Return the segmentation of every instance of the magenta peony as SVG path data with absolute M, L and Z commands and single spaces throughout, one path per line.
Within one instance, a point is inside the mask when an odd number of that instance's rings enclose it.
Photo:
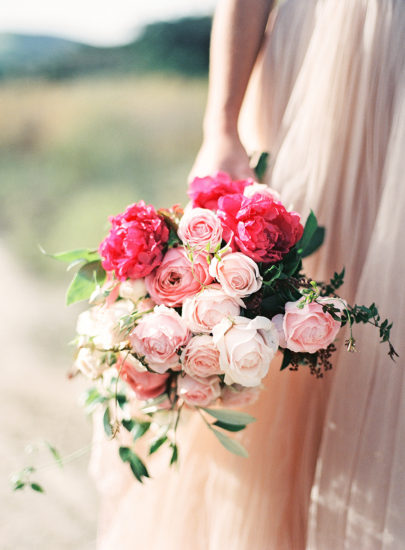
M 303 231 L 299 214 L 292 212 L 288 212 L 282 204 L 264 195 L 256 194 L 251 197 L 247 197 L 241 194 L 234 194 L 221 197 L 218 202 L 218 209 L 217 214 L 221 221 L 224 229 L 223 236 L 226 241 L 230 242 L 233 250 L 239 250 L 257 262 L 274 263 L 282 259 L 297 242 L 301 238 Z
M 192 181 L 189 187 L 188 195 L 192 201 L 193 207 L 198 207 L 205 208 L 216 211 L 219 198 L 225 195 L 236 193 L 243 193 L 245 188 L 253 183 L 253 180 L 247 180 L 233 181 L 229 175 L 219 171 L 215 176 L 209 176 L 201 178 L 197 177 Z
M 123 280 L 128 278 L 137 279 L 147 275 L 162 261 L 164 246 L 169 237 L 169 230 L 162 218 L 156 212 L 152 205 L 146 205 L 144 201 L 127 206 L 125 212 L 110 218 L 112 226 L 110 232 L 100 245 L 99 252 L 102 258 L 103 268 L 107 271 L 114 271 L 117 278 Z

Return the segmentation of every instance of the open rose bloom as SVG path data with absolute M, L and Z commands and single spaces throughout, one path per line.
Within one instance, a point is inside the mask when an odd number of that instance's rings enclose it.
M 320 245 L 322 231 L 311 212 L 304 229 L 299 214 L 288 210 L 277 192 L 252 180 L 233 180 L 226 173 L 194 179 L 189 188 L 190 202 L 183 212 L 179 206 L 158 210 L 142 201 L 131 205 L 123 213 L 110 218 L 112 229 L 96 251 L 72 251 L 68 255 L 94 278 L 94 288 L 89 284 L 90 308 L 79 315 L 75 369 L 94 383 L 85 403 L 91 409 L 104 408 L 104 426 L 109 437 L 129 430 L 134 441 L 151 433 L 150 454 L 165 445 L 171 449 L 171 464 L 178 459 L 176 432 L 183 409 L 198 412 L 221 444 L 244 456 L 246 452 L 239 443 L 228 444 L 233 431 L 239 431 L 255 419 L 245 413 L 233 411 L 267 397 L 262 390 L 266 378 L 271 385 L 271 365 L 278 352 L 283 355 L 282 368 L 307 368 L 319 378 L 331 367 L 330 357 L 344 325 L 350 329 L 354 322 L 364 322 L 368 309 L 354 310 L 334 292 L 343 281 L 343 274 L 336 274 L 329 284 L 313 282 L 302 270 L 302 259 Z M 140 481 L 148 474 L 135 445 L 121 447 L 120 454 Z M 354 347 L 354 339 L 349 331 L 349 346 Z M 83 299 L 83 289 L 78 290 L 79 299 Z

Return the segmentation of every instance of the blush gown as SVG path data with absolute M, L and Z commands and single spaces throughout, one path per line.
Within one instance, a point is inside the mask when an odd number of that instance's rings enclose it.
M 180 469 L 169 471 L 164 453 L 151 456 L 149 463 L 153 479 L 140 486 L 117 457 L 115 442 L 106 442 L 97 427 L 90 468 L 102 496 L 97 550 L 224 550 L 402 550 L 405 546 L 405 397 L 403 360 L 405 328 L 404 256 L 405 168 L 405 73 L 404 68 L 405 4 L 403 0 L 285 0 L 270 16 L 266 39 L 252 75 L 241 118 L 241 134 L 248 150 L 269 150 L 273 154 L 267 181 L 282 194 L 283 201 L 306 216 L 311 207 L 327 230 L 326 243 L 304 266 L 314 278 L 326 279 L 345 265 L 347 275 L 342 294 L 351 302 L 370 304 L 375 299 L 383 315 L 394 321 L 392 337 L 401 358 L 392 364 L 373 327 L 356 327 L 358 354 L 348 354 L 343 348 L 344 335 L 340 336 L 333 371 L 319 381 L 304 370 L 279 372 L 279 363 L 272 364 L 259 402 L 246 409 L 259 420 L 238 436 L 251 453 L 249 459 L 237 458 L 222 449 L 195 414 L 180 426 Z

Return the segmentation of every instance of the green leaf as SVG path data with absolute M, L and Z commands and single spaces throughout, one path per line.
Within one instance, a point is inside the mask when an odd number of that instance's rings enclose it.
M 211 428 L 213 432 L 222 445 L 229 451 L 234 454 L 243 457 L 248 457 L 248 453 L 246 449 L 237 441 L 228 437 L 227 435 L 213 428 Z
M 291 350 L 287 349 L 285 349 L 284 352 L 283 360 L 281 365 L 280 370 L 283 370 L 288 367 L 291 362 L 291 359 L 292 355 Z
M 149 449 L 149 455 L 150 455 L 156 452 L 167 440 L 167 436 L 165 435 L 157 439 L 153 442 L 152 443 Z
M 147 432 L 150 427 L 151 423 L 147 421 L 143 422 L 136 422 L 135 426 L 132 432 L 133 437 L 133 441 L 135 441 L 140 438 Z
M 127 402 L 127 398 L 125 394 L 117 394 L 116 397 L 116 399 L 120 407 L 123 408 L 124 406 Z
M 312 210 L 311 211 L 308 217 L 305 225 L 303 234 L 300 240 L 296 245 L 298 252 L 300 255 L 304 254 L 306 249 L 310 244 L 313 237 L 318 226 L 317 220 L 315 215 Z
M 60 454 L 54 446 L 49 443 L 50 442 L 45 441 L 45 443 L 52 455 L 56 462 L 60 468 L 63 468 L 63 462 L 62 458 Z
M 40 493 L 44 493 L 45 492 L 42 486 L 37 483 L 34 483 L 34 482 L 30 484 L 31 489 L 35 491 Z
M 142 483 L 143 481 L 142 477 L 150 477 L 145 465 L 142 461 L 130 448 L 126 447 L 119 447 L 119 456 L 123 462 L 128 462 L 133 473 L 137 480 Z
M 105 434 L 106 432 L 107 437 L 111 438 L 113 434 L 112 430 L 109 407 L 108 409 L 108 406 L 105 410 L 103 417 L 103 423 Z
M 121 423 L 122 423 L 123 427 L 128 431 L 131 432 L 132 430 L 135 426 L 135 421 L 131 419 L 129 420 L 124 419 Z
M 101 285 L 105 282 L 106 274 L 102 266 L 100 261 L 92 261 L 82 266 L 75 275 L 67 291 L 66 300 L 66 304 L 70 305 L 76 302 L 89 299 L 92 293 L 95 289 L 97 285 Z
M 246 425 L 238 425 L 230 424 L 217 420 L 217 421 L 212 424 L 228 431 L 235 432 L 241 431 L 242 430 L 246 428 Z
M 171 446 L 172 450 L 172 454 L 170 462 L 170 466 L 171 465 L 175 464 L 178 460 L 178 448 L 176 444 L 172 443 Z
M 86 249 L 77 249 L 51 254 L 47 253 L 41 246 L 40 248 L 41 252 L 46 255 L 52 258 L 62 262 L 70 263 L 80 261 L 90 262 L 100 260 L 100 257 L 97 250 L 85 248 Z
M 262 182 L 267 169 L 269 155 L 270 154 L 266 152 L 262 152 L 259 157 L 257 162 L 253 169 L 255 173 L 256 177 L 259 182 Z
M 315 231 L 313 235 L 311 240 L 302 253 L 301 257 L 304 258 L 312 254 L 319 248 L 320 248 L 323 243 L 325 236 L 325 228 L 320 226 L 318 226 Z
M 204 411 L 218 420 L 227 424 L 239 426 L 244 426 L 257 420 L 254 417 L 246 413 L 232 410 L 203 408 Z
M 24 481 L 18 480 L 13 483 L 13 491 L 15 491 L 23 489 L 25 487 L 25 483 L 23 482 Z

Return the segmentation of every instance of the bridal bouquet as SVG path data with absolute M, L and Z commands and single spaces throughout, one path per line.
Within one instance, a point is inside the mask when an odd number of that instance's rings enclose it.
M 163 446 L 171 447 L 171 465 L 177 461 L 179 452 L 176 433 L 183 408 L 195 410 L 221 444 L 234 453 L 247 457 L 247 452 L 238 440 L 227 433 L 240 431 L 256 419 L 235 409 L 252 403 L 257 399 L 271 362 L 277 353 L 282 354 L 281 369 L 307 367 L 318 378 L 331 367 L 331 356 L 342 328 L 347 325 L 350 333 L 346 342 L 349 351 L 355 351 L 352 324 L 369 322 L 377 327 L 382 341 L 388 342 L 391 358 L 396 354 L 389 340 L 391 324 L 381 320 L 376 306 L 351 306 L 335 293 L 344 279 L 344 271 L 335 274 L 329 283 L 315 281 L 302 271 L 302 259 L 316 250 L 322 243 L 324 233 L 312 212 L 303 227 L 299 214 L 286 208 L 275 191 L 252 180 L 234 181 L 225 173 L 194 179 L 189 188 L 190 202 L 183 211 L 179 206 L 158 210 L 142 201 L 131 205 L 122 213 L 110 218 L 111 230 L 97 250 L 83 249 L 57 254 L 53 257 L 79 267 L 67 292 L 67 304 L 89 299 L 89 308 L 78 316 L 74 373 L 81 373 L 94 383 L 86 394 L 85 405 L 90 412 L 103 408 L 103 423 L 107 437 L 114 438 L 124 430 L 130 443 L 119 448 L 120 459 L 128 463 L 138 481 L 149 476 L 144 460 L 138 455 L 136 440 L 150 436 L 149 455 Z

